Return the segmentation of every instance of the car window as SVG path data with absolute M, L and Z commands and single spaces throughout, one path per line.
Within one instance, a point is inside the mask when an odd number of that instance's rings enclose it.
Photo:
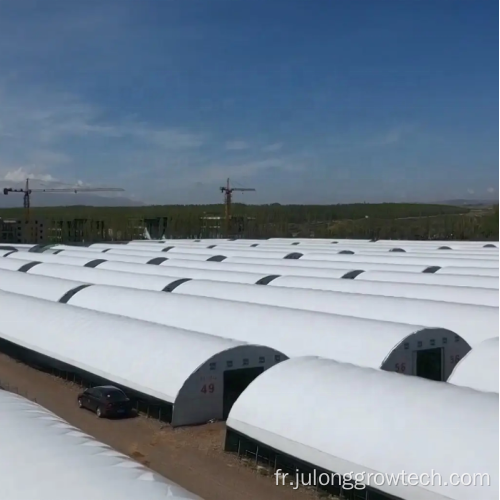
M 109 401 L 114 402 L 124 401 L 128 399 L 127 397 L 122 391 L 118 390 L 110 390 L 105 392 L 104 397 L 105 399 Z

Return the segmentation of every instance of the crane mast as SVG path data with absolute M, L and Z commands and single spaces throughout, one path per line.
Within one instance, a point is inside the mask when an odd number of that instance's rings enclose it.
M 243 192 L 256 191 L 256 188 L 239 188 L 231 187 L 229 177 L 226 182 L 226 185 L 221 187 L 220 190 L 224 195 L 225 215 L 225 223 L 226 235 L 229 236 L 230 230 L 231 212 L 232 206 L 232 198 L 233 192 Z

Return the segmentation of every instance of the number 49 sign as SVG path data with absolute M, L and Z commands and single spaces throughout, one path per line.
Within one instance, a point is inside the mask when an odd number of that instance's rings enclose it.
M 202 393 L 207 394 L 207 393 L 212 394 L 214 391 L 215 387 L 213 383 L 209 383 L 211 384 L 206 384 L 202 386 L 201 391 Z

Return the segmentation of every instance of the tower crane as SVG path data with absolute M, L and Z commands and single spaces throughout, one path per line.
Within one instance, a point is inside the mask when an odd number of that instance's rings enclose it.
M 26 220 L 29 220 L 30 212 L 30 198 L 31 194 L 36 192 L 55 193 L 68 193 L 72 192 L 76 193 L 81 192 L 123 192 L 125 189 L 112 187 L 92 188 L 77 187 L 69 188 L 38 188 L 32 189 L 29 185 L 29 179 L 26 179 L 25 186 L 24 188 L 3 188 L 3 194 L 7 195 L 10 193 L 23 193 L 23 204 L 25 211 Z
M 251 191 L 255 192 L 257 190 L 254 188 L 239 188 L 231 187 L 230 183 L 230 179 L 228 178 L 225 186 L 220 187 L 220 191 L 224 194 L 225 216 L 226 234 L 229 235 L 230 229 L 231 212 L 232 204 L 232 195 L 234 191 L 241 192 L 247 192 Z

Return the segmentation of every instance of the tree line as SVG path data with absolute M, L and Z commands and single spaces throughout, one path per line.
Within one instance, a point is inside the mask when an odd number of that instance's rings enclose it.
M 127 207 L 96 207 L 80 206 L 31 208 L 31 221 L 40 219 L 44 221 L 48 237 L 54 241 L 79 241 L 124 240 L 141 237 L 145 226 L 152 237 L 183 238 L 218 237 L 227 236 L 253 238 L 284 237 L 301 237 L 423 239 L 483 239 L 498 240 L 499 215 L 497 206 L 484 208 L 429 204 L 387 203 L 377 204 L 360 203 L 341 205 L 253 205 L 233 204 L 232 219 L 227 235 L 223 205 L 186 205 Z M 1 209 L 0 217 L 6 219 L 24 219 L 23 209 Z

